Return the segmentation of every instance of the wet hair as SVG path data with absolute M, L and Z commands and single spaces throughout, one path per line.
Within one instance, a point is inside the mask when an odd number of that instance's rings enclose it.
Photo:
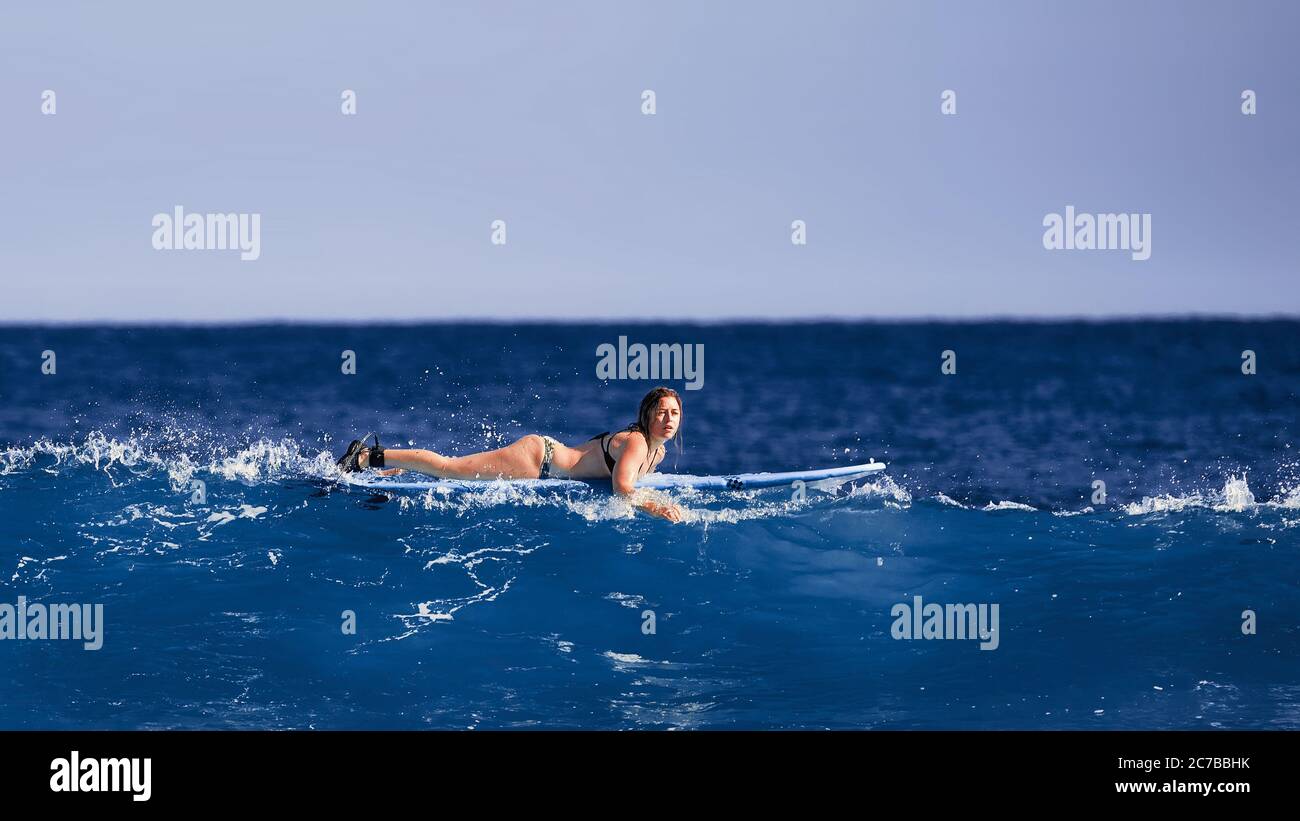
M 641 401 L 638 412 L 637 421 L 629 425 L 627 430 L 641 433 L 646 441 L 648 451 L 650 447 L 650 426 L 651 418 L 658 407 L 660 399 L 667 396 L 677 401 L 680 413 L 684 414 L 684 406 L 680 395 L 673 389 L 663 386 L 659 386 L 650 390 Z M 672 438 L 677 444 L 678 454 L 682 451 L 681 428 L 680 422 L 677 429 Z M 648 458 L 653 461 L 654 452 L 650 450 Z

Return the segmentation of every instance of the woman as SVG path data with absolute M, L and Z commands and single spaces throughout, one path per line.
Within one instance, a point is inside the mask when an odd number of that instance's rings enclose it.
M 388 476 L 409 469 L 443 478 L 462 479 L 611 478 L 614 492 L 632 498 L 637 480 L 655 469 L 665 456 L 667 443 L 680 435 L 682 401 L 676 391 L 666 387 L 655 387 L 642 399 L 636 422 L 619 432 L 601 434 L 576 447 L 569 447 L 548 436 L 530 434 L 503 448 L 459 457 L 444 456 L 428 450 L 382 449 L 376 436 L 374 446 L 365 446 L 361 440 L 353 440 L 338 464 L 341 470 L 354 471 L 370 468 L 394 468 L 383 472 Z M 630 499 L 639 510 L 679 523 L 683 515 L 677 505 Z

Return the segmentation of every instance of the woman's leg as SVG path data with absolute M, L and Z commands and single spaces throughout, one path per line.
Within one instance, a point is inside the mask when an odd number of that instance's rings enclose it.
M 448 457 L 424 449 L 406 450 L 384 448 L 384 467 L 409 469 L 443 478 L 466 479 L 537 479 L 543 455 L 544 445 L 539 435 L 527 435 L 508 446 L 496 450 L 459 457 Z M 358 461 L 361 468 L 368 467 L 368 451 Z

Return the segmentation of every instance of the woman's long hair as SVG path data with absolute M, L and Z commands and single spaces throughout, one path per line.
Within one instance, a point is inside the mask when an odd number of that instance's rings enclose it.
M 646 441 L 649 454 L 648 458 L 653 462 L 654 453 L 650 449 L 650 422 L 652 415 L 658 406 L 660 399 L 666 396 L 675 399 L 679 407 L 680 417 L 684 419 L 684 405 L 680 396 L 675 390 L 664 386 L 658 386 L 649 391 L 641 401 L 638 412 L 637 421 L 629 425 L 627 430 L 640 432 Z M 677 444 L 678 455 L 682 449 L 682 425 L 679 417 L 678 429 L 672 438 Z M 676 461 L 673 468 L 676 469 Z

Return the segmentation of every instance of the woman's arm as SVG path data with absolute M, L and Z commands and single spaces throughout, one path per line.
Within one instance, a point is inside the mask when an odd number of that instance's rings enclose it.
M 636 508 L 674 523 L 682 521 L 681 510 L 675 505 L 668 505 L 650 501 L 632 502 L 636 481 L 639 477 L 639 468 L 646 460 L 648 449 L 644 437 L 637 434 L 632 434 L 627 437 L 621 454 L 617 458 L 611 478 L 614 491 L 630 500 Z

